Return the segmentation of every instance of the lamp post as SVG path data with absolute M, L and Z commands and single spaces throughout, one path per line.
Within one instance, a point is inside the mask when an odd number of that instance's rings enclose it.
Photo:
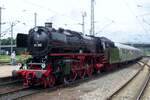
M 37 26 L 37 13 L 35 11 L 34 16 L 34 26 Z
M 1 10 L 2 8 L 0 6 L 0 55 L 1 53 Z
M 20 21 L 16 21 L 16 23 L 12 22 L 11 25 L 11 55 L 13 51 L 13 27 L 19 23 L 20 23 Z
M 85 34 L 85 21 L 86 13 L 85 11 L 82 15 L 82 30 L 84 36 Z
M 82 25 L 82 32 L 84 36 L 85 34 L 85 17 L 87 16 L 85 11 L 84 13 L 83 11 L 82 16 L 82 23 L 79 23 L 77 24 Z
M 95 31 L 94 18 L 94 1 L 96 0 L 91 0 L 91 27 L 90 34 L 94 36 L 95 35 Z
M 2 21 L 2 17 L 1 19 L 2 15 L 2 9 L 5 9 L 1 7 L 0 8 L 0 55 L 1 53 L 1 25 L 3 24 Z

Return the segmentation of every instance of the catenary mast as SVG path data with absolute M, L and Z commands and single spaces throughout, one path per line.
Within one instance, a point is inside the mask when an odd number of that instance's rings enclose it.
M 91 27 L 90 34 L 94 36 L 95 35 L 95 31 L 94 20 L 94 0 L 91 0 Z

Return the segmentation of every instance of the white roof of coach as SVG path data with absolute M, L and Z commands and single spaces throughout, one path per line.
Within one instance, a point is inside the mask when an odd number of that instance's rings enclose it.
M 115 46 L 119 48 L 127 49 L 134 50 L 139 50 L 137 51 L 141 50 L 134 47 L 127 45 L 126 45 L 119 43 L 115 43 Z

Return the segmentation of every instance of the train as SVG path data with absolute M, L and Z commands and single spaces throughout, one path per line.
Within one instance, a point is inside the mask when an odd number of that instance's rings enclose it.
M 27 86 L 41 85 L 45 87 L 52 87 L 57 83 L 62 82 L 67 83 L 72 82 L 79 78 L 83 79 L 86 77 L 90 77 L 94 74 L 99 73 L 103 70 L 112 70 L 113 66 L 118 66 L 122 64 L 124 64 L 135 61 L 142 58 L 143 54 L 141 50 L 134 47 L 133 47 L 118 43 L 115 43 L 109 39 L 105 37 L 98 37 L 90 35 L 84 35 L 80 32 L 78 32 L 62 28 L 56 29 L 52 27 L 52 23 L 45 23 L 45 26 L 37 26 L 31 29 L 30 29 L 28 34 L 19 33 L 17 34 L 16 43 L 18 48 L 27 48 L 27 50 L 32 56 L 32 57 L 26 60 L 25 64 L 19 64 L 20 69 L 18 70 L 13 71 L 13 75 L 15 76 L 16 75 L 20 76 L 24 79 L 23 83 L 26 87 Z

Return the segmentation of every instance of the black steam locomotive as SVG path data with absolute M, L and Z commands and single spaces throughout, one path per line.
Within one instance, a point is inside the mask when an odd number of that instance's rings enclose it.
M 38 26 L 30 30 L 28 35 L 26 34 L 18 34 L 17 37 L 17 47 L 24 47 L 28 48 L 28 50 L 33 57 L 40 57 L 47 56 L 48 53 L 99 53 L 103 52 L 103 48 L 106 48 L 101 46 L 114 47 L 114 43 L 110 40 L 106 38 L 102 37 L 86 36 L 81 35 L 82 33 L 77 32 L 60 28 L 57 30 L 56 31 L 53 27 L 52 29 L 52 23 L 46 23 L 46 27 Z

